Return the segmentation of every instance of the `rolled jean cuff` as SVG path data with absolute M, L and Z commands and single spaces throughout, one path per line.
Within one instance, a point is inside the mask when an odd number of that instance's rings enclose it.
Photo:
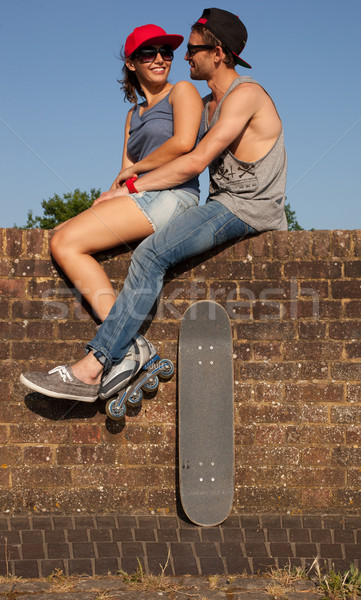
M 100 363 L 104 366 L 104 370 L 106 371 L 110 369 L 112 365 L 112 360 L 111 356 L 107 351 L 107 350 L 102 347 L 97 345 L 93 340 L 86 344 L 85 348 L 87 352 L 91 351 Z

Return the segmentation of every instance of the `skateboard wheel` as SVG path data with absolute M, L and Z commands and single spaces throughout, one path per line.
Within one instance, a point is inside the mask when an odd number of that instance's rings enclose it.
M 174 372 L 174 366 L 172 362 L 168 359 L 161 359 L 159 363 L 161 368 L 159 375 L 163 380 L 168 380 L 173 376 Z
M 128 398 L 127 402 L 132 406 L 137 405 L 141 402 L 143 397 L 142 391 L 143 390 L 139 389 L 136 391 Z
M 157 390 L 159 384 L 159 380 L 156 374 L 147 380 L 147 381 L 142 387 L 142 389 L 146 392 L 152 392 L 156 390 Z
M 112 398 L 114 399 L 109 400 L 106 405 L 106 412 L 107 416 L 113 420 L 119 420 L 123 418 L 125 414 L 126 410 L 126 406 L 123 404 L 119 404 L 118 399 L 116 398 Z

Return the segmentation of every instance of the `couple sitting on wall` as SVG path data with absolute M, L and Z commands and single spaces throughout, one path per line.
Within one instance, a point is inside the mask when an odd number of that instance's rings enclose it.
M 284 208 L 287 163 L 282 123 L 272 100 L 263 88 L 249 76 L 238 75 L 235 66 L 251 67 L 239 57 L 247 41 L 247 29 L 238 17 L 224 9 L 211 8 L 206 10 L 192 27 L 185 55 L 192 80 L 206 80 L 211 93 L 202 100 L 192 83 L 183 81 L 173 85 L 167 81 L 173 54 L 183 41 L 183 36 L 168 34 L 155 24 L 138 27 L 126 38 L 122 84 L 126 97 L 134 104 L 126 119 L 122 168 L 108 192 L 102 194 L 89 209 L 57 227 L 51 241 L 52 254 L 66 274 L 90 304 L 102 323 L 95 336 L 86 346 L 87 355 L 73 366 L 59 366 L 46 373 L 24 373 L 20 379 L 27 387 L 50 397 L 90 402 L 113 395 L 127 384 L 156 353 L 153 344 L 137 333 L 161 291 L 165 274 L 169 267 L 231 240 L 237 241 L 266 230 L 287 230 Z M 116 299 L 112 285 L 99 263 L 91 256 L 97 252 L 137 240 L 143 240 L 134 251 L 129 271 L 122 290 Z M 209 194 L 205 204 L 199 206 L 198 175 L 208 166 L 210 176 Z M 139 105 L 137 95 L 144 99 Z

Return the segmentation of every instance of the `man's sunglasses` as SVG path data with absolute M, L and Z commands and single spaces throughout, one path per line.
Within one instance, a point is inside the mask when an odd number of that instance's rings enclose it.
M 204 50 L 210 50 L 215 48 L 215 46 L 205 44 L 203 45 L 199 45 L 187 44 L 187 54 L 189 58 L 191 58 L 198 52 Z
M 154 62 L 159 52 L 164 61 L 172 61 L 174 57 L 173 49 L 170 46 L 166 45 L 159 48 L 159 49 L 155 47 L 151 46 L 146 46 L 141 48 L 134 53 L 133 58 L 138 60 L 142 63 L 150 63 Z

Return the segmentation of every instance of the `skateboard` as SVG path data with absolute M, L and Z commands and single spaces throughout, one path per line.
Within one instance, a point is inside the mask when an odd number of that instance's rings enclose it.
M 200 301 L 195 303 L 186 310 L 180 325 L 178 367 L 179 365 L 179 469 L 181 502 L 185 513 L 193 523 L 203 526 L 214 526 L 224 521 L 232 508 L 234 487 L 234 438 L 233 415 L 233 358 L 231 326 L 226 310 L 214 301 Z

